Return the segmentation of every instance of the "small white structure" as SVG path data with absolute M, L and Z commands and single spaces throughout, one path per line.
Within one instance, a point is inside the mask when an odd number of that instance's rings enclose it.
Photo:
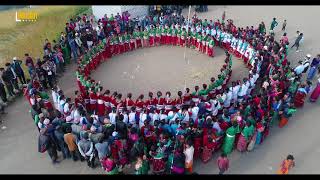
M 106 13 L 108 17 L 110 17 L 112 13 L 114 16 L 118 13 L 122 14 L 122 12 L 128 11 L 131 15 L 132 18 L 134 18 L 138 16 L 140 17 L 143 16 L 148 15 L 148 8 L 150 8 L 146 5 L 138 6 L 139 5 L 134 6 L 134 5 L 129 6 L 121 5 L 115 5 L 103 6 L 95 5 L 97 6 L 92 6 L 92 11 L 94 16 L 99 19 L 103 17 Z

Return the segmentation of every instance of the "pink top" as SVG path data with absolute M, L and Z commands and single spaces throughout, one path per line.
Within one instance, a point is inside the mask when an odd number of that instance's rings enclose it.
M 288 41 L 288 37 L 286 36 L 284 36 L 280 39 L 284 42 L 282 43 L 287 43 Z
M 223 157 L 219 157 L 217 161 L 217 166 L 218 164 L 219 169 L 224 170 L 228 170 L 229 166 L 229 160 L 227 158 Z

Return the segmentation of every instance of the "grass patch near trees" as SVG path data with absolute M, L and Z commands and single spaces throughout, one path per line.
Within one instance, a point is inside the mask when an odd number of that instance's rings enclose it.
M 0 12 L 0 17 L 1 21 L 0 26 L 0 67 L 4 65 L 7 62 L 12 62 L 12 58 L 16 56 L 19 59 L 24 60 L 24 54 L 28 52 L 30 56 L 34 58 L 43 56 L 43 47 L 44 41 L 47 37 L 51 43 L 53 39 L 58 39 L 60 35 L 60 32 L 65 31 L 65 24 L 69 19 L 74 17 L 77 15 L 81 15 L 84 13 L 91 13 L 91 9 L 90 6 L 35 6 L 31 10 L 38 13 L 38 17 L 37 21 L 33 22 L 15 22 L 16 9 L 12 9 L 5 11 Z M 17 10 L 21 11 L 26 10 L 27 8 L 19 9 Z

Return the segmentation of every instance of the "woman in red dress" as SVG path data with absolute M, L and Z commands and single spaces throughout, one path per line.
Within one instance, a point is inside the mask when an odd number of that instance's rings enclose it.
M 148 93 L 149 97 L 145 102 L 146 110 L 147 108 L 147 114 L 148 112 L 149 114 L 151 109 L 156 107 L 156 102 L 157 102 L 155 98 L 153 98 L 153 93 L 151 92 Z
M 108 38 L 106 43 L 104 53 L 103 51 L 103 56 L 104 60 L 108 60 L 107 59 L 112 57 L 111 49 L 112 49 L 111 45 L 110 44 L 110 38 Z
M 157 92 L 156 105 L 157 113 L 160 113 L 160 110 L 164 109 L 165 99 L 166 98 L 161 97 L 162 95 L 161 91 L 159 91 Z
M 304 83 L 300 88 L 298 88 L 297 92 L 294 99 L 294 103 L 295 107 L 302 107 L 304 104 L 304 102 L 307 94 Z
M 127 97 L 125 101 L 125 105 L 126 109 L 131 110 L 131 108 L 135 105 L 134 101 L 130 98 L 132 98 L 132 94 L 130 92 L 129 94 L 128 92 Z
M 105 115 L 105 107 L 103 97 L 105 96 L 102 94 L 100 94 L 100 90 L 98 93 L 97 91 L 97 98 L 98 96 L 97 105 L 97 115 L 100 117 Z
M 166 92 L 165 105 L 165 113 L 167 114 L 172 110 L 175 103 L 173 99 L 171 99 L 171 94 L 168 90 L 168 92 Z
M 106 111 L 108 115 L 111 111 L 110 100 L 111 102 L 110 91 L 111 90 L 106 90 L 103 95 L 103 98 L 102 98 L 104 102 L 105 111 Z
M 183 96 L 183 100 L 184 104 L 185 104 L 189 105 L 191 102 L 192 97 L 190 93 L 190 89 L 188 88 L 186 88 L 185 94 Z
M 214 132 L 212 128 L 211 127 L 209 128 L 203 128 L 203 149 L 202 156 L 201 158 L 204 163 L 206 163 L 212 158 L 212 154 L 215 149 L 216 145 L 215 139 L 216 139 L 215 133 Z M 209 119 L 211 118 L 207 118 L 207 120 Z
M 117 96 L 116 100 L 116 104 L 115 105 L 118 111 L 118 112 L 122 113 L 123 110 L 125 105 L 124 101 L 120 98 L 122 98 L 122 94 L 120 92 Z
M 182 91 L 178 91 L 178 98 L 175 99 L 175 105 L 177 112 L 182 109 L 183 104 Z
M 136 46 L 135 48 L 135 41 L 136 41 L 133 35 L 130 35 L 130 51 L 131 51 L 135 50 Z
M 310 97 L 310 102 L 316 102 L 320 94 L 320 79 L 319 77 L 318 82 L 316 87 L 312 92 L 312 93 Z
M 137 112 L 140 113 L 144 107 L 144 101 L 143 100 L 144 96 L 142 93 L 138 98 L 135 103 L 136 109 Z

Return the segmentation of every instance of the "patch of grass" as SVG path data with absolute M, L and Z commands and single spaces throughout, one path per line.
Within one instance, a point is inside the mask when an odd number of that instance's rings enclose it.
M 12 9 L 5 11 L 0 12 L 0 17 L 1 21 L 0 26 L 0 67 L 4 65 L 7 62 L 11 62 L 13 57 L 15 56 L 19 59 L 24 59 L 24 54 L 28 52 L 31 57 L 43 57 L 43 44 L 45 39 L 48 38 L 51 43 L 53 39 L 57 39 L 62 31 L 64 31 L 65 23 L 67 21 L 71 18 L 83 13 L 89 14 L 91 9 L 90 6 L 38 6 L 31 9 L 38 13 L 38 17 L 37 21 L 33 22 L 15 22 L 15 14 L 16 10 Z M 26 10 L 24 9 L 18 9 L 21 10 Z

